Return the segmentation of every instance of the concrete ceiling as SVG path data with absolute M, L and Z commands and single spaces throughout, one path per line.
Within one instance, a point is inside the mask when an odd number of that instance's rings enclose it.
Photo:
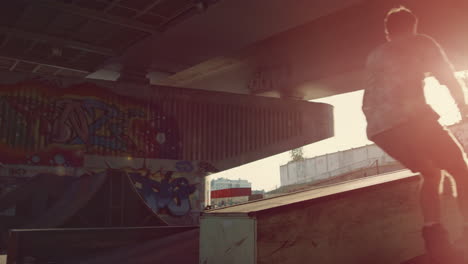
M 283 95 L 289 97 L 312 99 L 357 90 L 364 88 L 364 79 L 363 68 L 366 56 L 375 47 L 385 41 L 383 31 L 383 19 L 389 8 L 403 4 L 413 9 L 420 19 L 420 32 L 431 35 L 439 41 L 458 70 L 468 70 L 468 35 L 466 31 L 468 20 L 464 10 L 468 10 L 468 0 L 453 0 L 442 2 L 422 2 L 417 0 L 395 1 L 376 1 L 368 0 L 340 10 L 246 47 L 233 55 L 208 61 L 169 77 L 162 84 L 202 89 L 208 89 L 273 96 Z
M 423 2 L 418 0 L 353 1 L 335 0 L 254 0 L 223 0 L 197 15 L 185 20 L 167 31 L 137 44 L 120 57 L 110 61 L 143 70 L 149 68 L 152 72 L 152 83 L 156 84 L 189 88 L 271 96 L 281 95 L 309 99 L 362 89 L 363 85 L 363 67 L 366 56 L 374 47 L 385 41 L 383 33 L 383 18 L 389 8 L 403 4 L 413 9 L 420 18 L 420 31 L 435 37 L 445 48 L 458 69 L 468 69 L 468 35 L 465 31 L 468 26 L 468 17 L 463 10 L 468 10 L 468 0 L 455 0 Z
M 157 72 L 157 79 L 160 80 L 167 76 L 182 72 L 209 60 L 233 54 L 250 45 L 293 28 L 357 3 L 363 0 L 254 0 L 223 0 L 196 15 L 189 18 L 163 32 L 138 43 L 126 51 L 122 56 L 109 60 L 104 68 L 111 71 L 111 75 L 115 76 L 116 64 L 124 64 L 131 67 L 144 69 L 149 67 L 151 72 Z
M 239 0 L 224 0 L 211 7 L 204 12 L 187 20 L 159 35 L 153 37 L 133 47 L 123 56 L 152 56 L 152 66 L 157 69 L 173 73 L 181 71 L 212 58 L 230 54 L 254 43 L 338 10 L 357 3 L 362 0 Z

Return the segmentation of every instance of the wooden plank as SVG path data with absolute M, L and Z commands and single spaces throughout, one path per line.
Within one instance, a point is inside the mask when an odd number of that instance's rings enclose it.
M 106 263 L 119 264 L 136 263 L 143 264 L 166 263 L 175 263 L 194 264 L 199 263 L 199 229 L 194 229 L 186 232 L 181 232 L 161 239 L 153 240 L 142 243 L 135 244 L 130 246 L 118 249 L 108 253 L 102 254 L 98 256 L 90 258 L 86 258 L 79 261 L 80 264 L 108 264 Z
M 393 173 L 383 174 L 376 176 L 332 185 L 318 188 L 310 190 L 293 193 L 262 200 L 252 202 L 210 211 L 204 214 L 230 214 L 237 213 L 244 214 L 253 213 L 261 211 L 289 205 L 306 201 L 334 195 L 346 192 L 348 192 L 388 183 L 411 178 L 417 175 L 408 170 L 402 170 Z
M 115 228 L 96 228 L 58 229 L 17 229 L 11 230 L 12 238 L 17 238 L 16 246 L 10 249 L 21 252 L 21 254 L 8 251 L 8 255 L 12 254 L 16 255 L 16 258 L 28 256 L 51 259 L 57 259 L 69 257 L 84 256 L 96 254 L 109 249 L 125 246 L 138 244 L 147 241 L 163 238 L 168 236 L 195 229 L 199 226 L 178 226 L 170 227 L 164 226 L 162 227 L 137 227 Z
M 331 199 L 319 199 L 265 211 L 256 214 L 257 222 L 257 263 L 313 263 L 330 264 L 338 263 L 357 264 L 368 263 L 391 264 L 400 263 L 425 253 L 421 231 L 423 220 L 419 205 L 419 196 L 420 182 L 416 176 L 407 180 L 395 181 L 391 184 L 383 184 L 367 187 L 363 191 L 349 192 L 345 195 L 336 195 Z M 442 196 L 443 222 L 449 229 L 452 240 L 457 240 L 461 224 L 455 201 L 448 192 L 450 188 L 446 188 L 447 193 Z
M 202 217 L 200 228 L 200 263 L 234 263 L 251 264 L 255 263 L 255 249 L 256 237 L 255 232 L 256 224 L 255 219 L 247 217 L 234 217 L 227 219 L 224 217 Z M 227 260 L 225 262 L 221 260 Z
M 419 200 L 420 178 L 406 170 L 396 173 L 359 180 L 308 191 L 304 191 L 258 202 L 254 202 L 206 213 L 202 216 L 202 224 L 207 219 L 219 219 L 220 223 L 229 222 L 243 214 L 256 220 L 256 264 L 294 263 L 311 263 L 332 264 L 339 263 L 354 264 L 371 263 L 388 264 L 403 263 L 407 261 L 419 263 L 424 258 L 425 250 L 421 232 L 423 221 Z M 450 180 L 443 181 L 445 192 L 441 195 L 442 223 L 448 228 L 452 242 L 460 238 L 462 223 L 457 204 L 451 193 Z M 235 256 L 223 255 L 222 244 L 229 244 L 228 238 L 222 236 L 216 242 L 202 240 L 201 248 L 219 249 L 214 255 L 223 257 L 225 263 L 237 263 Z M 213 260 L 202 254 L 201 258 L 211 260 L 206 263 L 219 263 L 221 258 Z

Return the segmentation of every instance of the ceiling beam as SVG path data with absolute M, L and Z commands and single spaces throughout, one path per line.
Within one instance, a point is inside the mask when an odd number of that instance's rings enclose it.
M 41 66 L 45 66 L 54 67 L 63 70 L 68 70 L 80 72 L 84 73 L 88 73 L 88 74 L 92 72 L 92 68 L 90 66 L 89 68 L 75 65 L 71 65 L 66 63 L 58 62 L 46 59 L 35 58 L 29 57 L 23 57 L 19 55 L 16 55 L 5 52 L 0 52 L 0 58 L 12 60 L 35 64 L 40 64 Z
M 112 2 L 107 6 L 105 8 L 103 11 L 105 13 L 107 12 L 115 6 L 120 2 L 123 0 L 115 0 Z
M 155 0 L 155 1 L 147 6 L 142 10 L 135 15 L 134 18 L 137 18 L 143 15 L 153 8 L 157 5 L 161 3 L 163 1 L 161 0 Z
M 144 32 L 151 34 L 155 34 L 159 32 L 153 27 L 147 24 L 143 23 L 130 19 L 110 15 L 104 12 L 94 11 L 90 9 L 78 7 L 76 5 L 66 4 L 57 1 L 45 0 L 21 0 L 19 1 L 27 2 L 34 5 L 40 5 L 45 7 L 58 9 L 61 11 L 92 19 L 97 20 L 111 24 L 120 26 Z
M 11 67 L 10 66 L 9 71 L 13 71 L 16 67 L 20 61 L 19 60 L 15 60 Z
M 34 73 L 36 73 L 42 66 L 43 65 L 39 64 L 37 66 L 36 65 L 32 71 Z
M 57 45 L 62 45 L 66 47 L 83 51 L 99 54 L 112 57 L 119 55 L 112 50 L 107 48 L 100 47 L 82 42 L 57 37 L 39 33 L 30 32 L 22 30 L 6 27 L 0 26 L 0 31 L 4 32 L 10 35 L 13 35 L 22 38 L 38 41 L 53 43 Z

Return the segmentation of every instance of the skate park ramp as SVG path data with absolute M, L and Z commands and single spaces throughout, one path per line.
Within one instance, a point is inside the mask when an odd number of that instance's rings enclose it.
M 22 262 L 26 259 L 34 259 L 35 263 L 135 263 L 152 263 L 156 260 L 171 260 L 168 262 L 162 261 L 162 263 L 196 263 L 198 259 L 198 226 L 160 226 L 158 227 L 130 227 L 108 228 L 78 228 L 30 229 L 12 230 L 10 242 L 8 246 L 8 263 Z
M 137 263 L 141 264 L 164 263 L 175 263 L 194 264 L 199 263 L 199 228 L 179 233 L 159 239 L 152 240 L 141 243 L 137 243 L 98 255 L 89 258 L 66 262 L 68 264 L 105 264 L 109 263 L 118 264 Z
M 401 263 L 425 253 L 421 232 L 423 221 L 419 205 L 419 191 L 421 180 L 420 176 L 405 169 L 397 172 L 384 174 L 284 195 L 234 206 L 204 212 L 201 217 L 200 236 L 200 263 L 272 263 L 317 263 L 328 264 L 345 263 L 352 264 L 375 263 L 390 264 Z M 449 228 L 451 239 L 456 240 L 461 228 L 460 218 L 455 205 L 450 186 L 445 186 L 445 191 L 442 196 L 443 222 Z M 443 185 L 447 185 L 451 181 L 444 180 Z
M 0 211 L 4 211 L 10 208 L 16 208 L 25 201 L 31 202 L 26 210 L 18 210 L 12 220 L 15 222 L 14 227 L 28 228 L 48 228 L 58 226 L 64 223 L 67 219 L 75 214 L 80 209 L 99 191 L 106 180 L 107 176 L 104 172 L 99 174 L 85 175 L 78 177 L 66 177 L 55 175 L 45 174 L 41 174 L 34 177 L 14 190 L 10 191 L 0 198 Z
M 134 184 L 127 174 L 114 170 L 108 170 L 101 173 L 86 174 L 79 177 L 72 177 L 47 174 L 41 174 L 31 178 L 0 197 L 0 212 L 7 212 L 0 216 L 0 248 L 4 250 L 8 236 L 8 229 L 39 229 L 63 227 L 68 228 L 98 228 L 119 227 L 164 226 L 168 224 L 160 219 L 140 195 Z

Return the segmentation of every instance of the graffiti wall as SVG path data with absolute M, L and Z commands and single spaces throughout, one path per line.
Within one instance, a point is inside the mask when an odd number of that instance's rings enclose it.
M 0 162 L 7 164 L 25 164 L 37 166 L 53 166 L 76 167 L 83 166 L 83 156 L 93 154 L 111 156 L 116 156 L 176 159 L 180 156 L 180 144 L 177 124 L 172 117 L 162 112 L 157 104 L 137 100 L 111 93 L 107 90 L 90 83 L 85 83 L 64 89 L 54 83 L 30 81 L 11 85 L 0 85 Z
M 149 208 L 164 221 L 171 225 L 177 225 L 198 224 L 198 217 L 200 213 L 205 206 L 204 201 L 205 180 L 204 177 L 208 172 L 217 172 L 212 166 L 205 162 L 200 162 L 180 160 L 146 159 L 110 158 L 95 156 L 86 156 L 85 165 L 89 168 L 99 168 L 104 166 L 104 164 L 110 168 L 125 172 L 134 187 L 136 192 Z
M 204 177 L 208 173 L 217 171 L 210 163 L 180 160 L 182 151 L 179 127 L 174 117 L 162 111 L 162 106 L 157 103 L 122 96 L 91 83 L 82 83 L 64 88 L 59 82 L 36 80 L 31 80 L 14 84 L 0 85 L 0 179 L 0 193 L 4 194 L 15 191 L 15 186 L 23 186 L 21 183 L 42 174 L 53 175 L 64 179 L 72 176 L 80 178 L 84 175 L 105 172 L 108 168 L 126 171 L 128 182 L 145 205 L 167 223 L 176 225 L 194 224 L 198 222 L 198 215 L 204 205 Z

